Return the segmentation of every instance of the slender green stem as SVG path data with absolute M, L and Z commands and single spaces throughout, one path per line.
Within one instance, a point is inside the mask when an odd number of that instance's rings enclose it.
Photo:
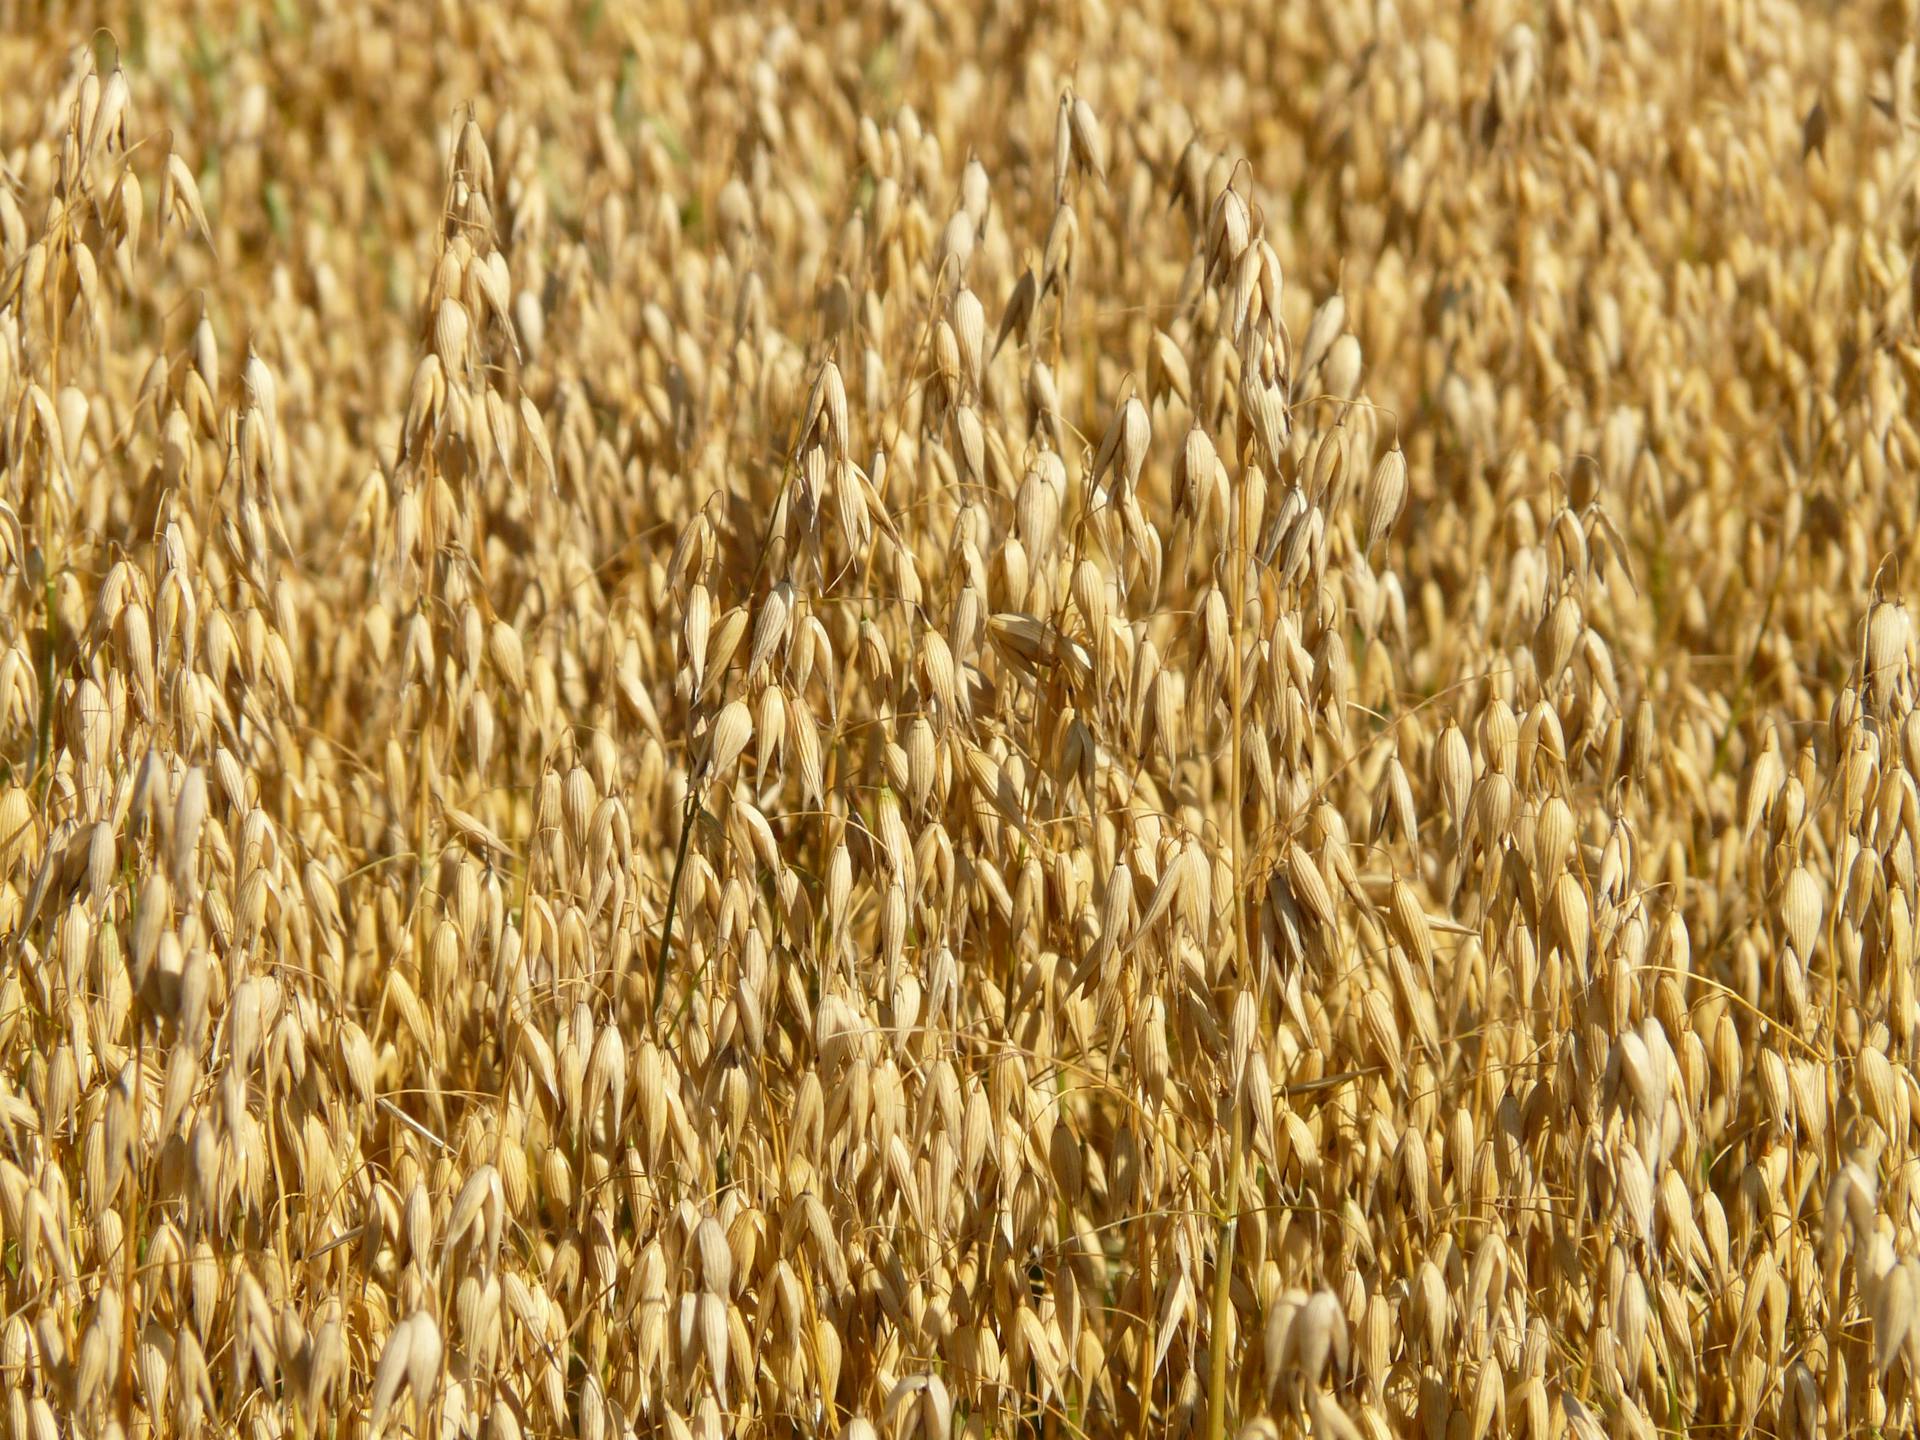
M 670 878 L 657 961 L 654 988 L 650 1011 L 650 1025 L 657 1031 L 659 1010 L 666 986 L 672 948 L 678 896 L 683 872 L 689 853 L 693 823 L 700 807 L 698 792 L 690 785 L 684 808 L 674 867 Z
M 1243 1166 L 1243 1132 L 1237 1088 L 1227 1107 L 1231 1135 L 1227 1182 L 1221 1214 L 1211 1306 L 1209 1349 L 1208 1434 L 1211 1440 L 1223 1440 L 1225 1432 L 1228 1367 L 1227 1329 L 1231 1318 L 1231 1279 L 1236 1238 L 1240 1186 Z

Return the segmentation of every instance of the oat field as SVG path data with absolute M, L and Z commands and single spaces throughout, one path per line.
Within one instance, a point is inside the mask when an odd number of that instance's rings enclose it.
M 1920 630 L 1920 98 L 1914 5 L 1771 0 L 908 0 L 771 9 L 719 0 L 15 4 L 0 7 L 0 1401 L 7 1438 L 1057 1440 L 1900 1436 L 1920 1425 Z

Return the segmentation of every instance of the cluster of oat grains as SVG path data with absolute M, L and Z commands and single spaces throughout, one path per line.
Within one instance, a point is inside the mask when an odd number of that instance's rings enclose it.
M 482 1437 L 1430 1437 L 1896 1433 L 1920 1421 L 1920 1052 L 1914 974 L 1920 637 L 1903 597 L 1916 574 L 1920 123 L 1910 7 L 1739 0 L 965 6 L 387 5 L 181 0 L 125 16 L 17 16 L 0 69 L 0 1381 L 10 1436 Z

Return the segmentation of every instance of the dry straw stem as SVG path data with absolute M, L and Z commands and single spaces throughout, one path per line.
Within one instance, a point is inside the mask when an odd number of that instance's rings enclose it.
M 1328 0 L 1082 9 L 643 6 L 180 3 L 112 32 L 66 10 L 13 16 L 0 58 L 0 1432 L 7 1436 L 474 1437 L 1431 1437 L 1906 1433 L 1920 1423 L 1917 684 L 1915 53 L 1903 7 Z

